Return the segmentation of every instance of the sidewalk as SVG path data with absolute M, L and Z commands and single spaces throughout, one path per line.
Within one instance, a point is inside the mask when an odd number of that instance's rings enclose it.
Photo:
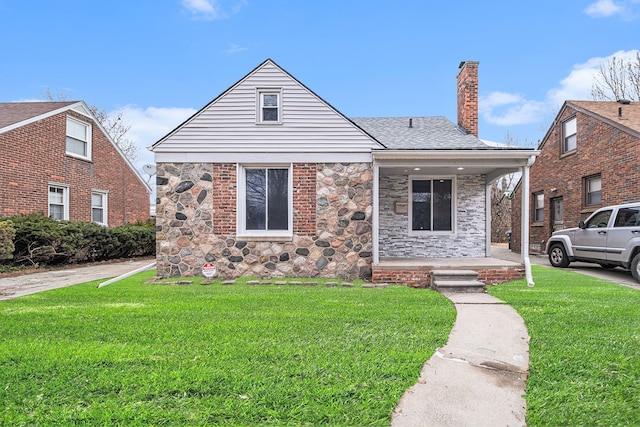
M 17 298 L 22 296 L 44 291 L 73 285 L 86 282 L 116 277 L 150 264 L 156 259 L 148 257 L 133 260 L 129 260 L 121 262 L 109 262 L 94 264 L 87 266 L 76 266 L 70 268 L 23 275 L 15 277 L 0 278 L 0 301 Z

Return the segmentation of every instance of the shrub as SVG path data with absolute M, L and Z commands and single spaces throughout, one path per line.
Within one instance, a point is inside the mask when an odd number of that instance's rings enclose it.
M 5 260 L 13 258 L 13 253 L 15 249 L 15 246 L 13 241 L 15 236 L 15 229 L 11 220 L 7 220 L 5 221 L 0 221 L 0 260 Z
M 126 225 L 111 229 L 92 222 L 68 221 L 58 221 L 40 214 L 18 215 L 11 218 L 15 228 L 13 259 L 14 264 L 22 264 L 29 263 L 33 265 L 48 264 L 77 263 L 127 257 L 151 255 L 155 253 L 155 230 L 145 225 Z

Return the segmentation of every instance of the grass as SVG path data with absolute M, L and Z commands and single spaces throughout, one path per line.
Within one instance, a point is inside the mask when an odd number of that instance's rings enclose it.
M 640 291 L 568 271 L 534 266 L 535 288 L 527 287 L 523 280 L 490 288 L 490 293 L 512 305 L 524 319 L 530 336 L 530 373 L 526 385 L 527 426 L 640 426 Z
M 394 286 L 384 289 L 374 289 L 315 286 L 179 285 L 142 284 L 155 273 L 146 272 L 98 290 L 95 282 L 0 302 L 0 402 L 0 425 L 155 425 L 389 425 L 391 413 L 403 392 L 415 383 L 424 362 L 445 343 L 456 315 L 453 307 L 443 296 L 430 291 Z

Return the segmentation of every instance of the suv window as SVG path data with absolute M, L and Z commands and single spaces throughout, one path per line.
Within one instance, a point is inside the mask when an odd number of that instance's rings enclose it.
M 627 227 L 640 226 L 640 207 L 631 207 L 629 208 L 620 208 L 616 217 L 616 220 L 613 227 Z
M 599 211 L 595 216 L 590 218 L 586 224 L 586 228 L 606 228 L 612 213 L 612 210 Z

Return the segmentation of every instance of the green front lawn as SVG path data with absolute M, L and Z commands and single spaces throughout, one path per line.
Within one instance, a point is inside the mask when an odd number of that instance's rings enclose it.
M 640 426 L 640 291 L 564 270 L 533 266 L 535 288 L 527 287 L 523 280 L 490 288 L 490 293 L 512 305 L 524 319 L 530 336 L 530 374 L 526 385 L 527 426 Z
M 394 285 L 387 289 L 371 289 L 316 286 L 180 285 L 142 284 L 155 273 L 146 272 L 97 290 L 95 282 L 0 302 L 0 402 L 0 425 L 199 425 L 388 425 L 392 411 L 404 391 L 415 383 L 424 362 L 445 342 L 455 319 L 455 309 L 441 294 Z

